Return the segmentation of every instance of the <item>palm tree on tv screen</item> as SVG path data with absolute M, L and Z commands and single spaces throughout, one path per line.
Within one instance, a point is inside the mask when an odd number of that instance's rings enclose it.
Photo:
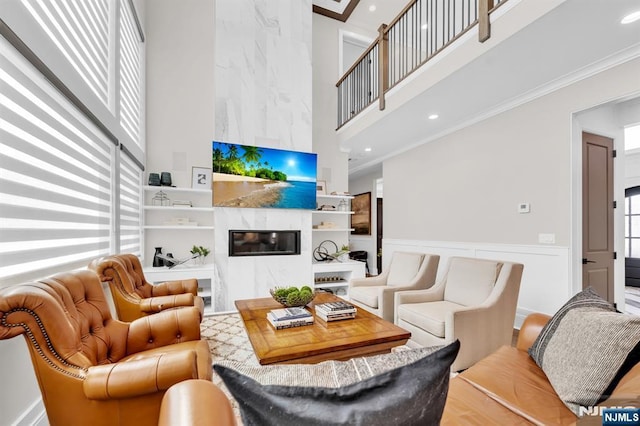
M 263 151 L 261 148 L 254 146 L 242 146 L 243 152 L 242 159 L 248 163 L 254 163 L 257 165 L 262 156 Z

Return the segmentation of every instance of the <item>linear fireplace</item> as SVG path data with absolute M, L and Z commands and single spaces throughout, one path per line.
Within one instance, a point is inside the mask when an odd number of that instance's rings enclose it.
M 300 248 L 300 230 L 229 230 L 229 256 L 254 256 L 277 255 L 298 255 L 301 253 Z

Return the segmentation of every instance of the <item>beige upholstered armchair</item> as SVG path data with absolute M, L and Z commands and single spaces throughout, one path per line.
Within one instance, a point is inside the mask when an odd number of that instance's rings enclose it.
M 112 319 L 101 283 L 94 271 L 85 270 L 77 272 L 60 274 L 38 282 L 31 282 L 0 289 L 0 341 L 21 335 L 25 338 L 46 410 L 49 425 L 157 425 L 162 397 L 167 389 L 174 384 L 187 379 L 211 379 L 212 373 L 210 349 L 206 341 L 201 339 L 199 313 L 195 307 L 167 311 L 128 323 Z
M 148 283 L 145 278 L 140 261 L 137 256 L 130 254 L 119 254 L 93 260 L 88 266 L 100 276 L 102 281 L 108 282 L 118 318 L 123 321 L 132 321 L 141 317 L 177 307 L 192 306 L 198 307 L 201 319 L 204 312 L 204 301 L 197 294 L 198 283 L 196 279 L 163 282 L 155 285 Z
M 426 290 L 402 292 L 397 293 L 395 299 L 395 323 L 412 333 L 412 340 L 424 346 L 444 345 L 459 339 L 461 344 L 460 351 L 451 369 L 455 371 L 468 368 L 503 345 L 511 344 L 519 290 L 523 268 L 523 264 L 473 258 L 451 257 L 446 274 L 437 284 Z
M 350 301 L 356 305 L 392 323 L 394 319 L 394 293 L 401 291 L 423 289 L 431 287 L 435 282 L 439 260 L 439 256 L 428 254 L 412 252 L 394 252 L 390 264 L 383 273 L 377 276 L 350 280 L 349 295 Z

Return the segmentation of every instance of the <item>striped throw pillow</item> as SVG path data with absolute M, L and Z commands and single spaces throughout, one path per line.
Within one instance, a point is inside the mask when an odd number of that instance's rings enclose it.
M 529 354 L 546 375 L 557 394 L 576 415 L 580 415 L 580 406 L 587 407 L 594 406 L 608 398 L 620 380 L 640 359 L 640 317 L 620 313 L 608 302 L 600 297 L 591 287 L 573 296 L 551 319 L 543 329 L 537 339 L 529 350 Z

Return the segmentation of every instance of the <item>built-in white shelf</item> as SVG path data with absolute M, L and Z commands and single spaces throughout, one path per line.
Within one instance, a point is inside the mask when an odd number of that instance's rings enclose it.
M 151 186 L 147 185 L 142 188 L 147 191 L 161 191 L 168 192 L 199 193 L 201 194 L 212 193 L 212 189 L 199 189 L 179 187 L 159 186 Z
M 213 226 L 197 226 L 177 225 L 150 225 L 148 226 L 144 226 L 144 229 L 153 229 L 174 230 L 213 230 L 216 228 Z
M 316 288 L 343 288 L 348 287 L 348 282 L 346 281 L 343 281 L 339 282 L 317 282 L 314 284 Z
M 199 207 L 177 206 L 153 206 L 145 205 L 144 208 L 146 210 L 170 211 L 178 211 L 201 212 L 213 212 L 215 208 L 211 207 Z
M 315 196 L 317 197 L 316 198 L 338 199 L 353 199 L 354 197 L 355 196 L 347 195 L 332 195 L 326 194 L 328 195 L 319 194 Z
M 354 278 L 365 278 L 365 263 L 353 260 L 339 261 L 317 262 L 312 264 L 312 268 L 314 277 L 314 287 L 317 288 L 331 289 L 337 294 L 344 298 L 348 298 L 349 281 Z M 336 277 L 341 281 L 318 281 L 317 278 L 333 278 Z
M 349 235 L 353 230 L 350 223 L 354 213 L 350 207 L 353 196 L 349 195 L 317 194 L 316 197 L 317 209 L 312 212 L 312 242 L 314 249 L 324 242 L 323 240 L 330 240 L 339 248 L 349 244 Z M 336 210 L 324 210 L 318 209 L 324 205 L 332 205 Z M 333 227 L 320 228 L 316 227 L 324 224 Z
M 331 210 L 327 211 L 318 210 L 314 210 L 313 213 L 316 214 L 327 214 L 332 215 L 330 214 L 345 215 L 352 215 L 355 213 L 352 211 L 335 211 Z

